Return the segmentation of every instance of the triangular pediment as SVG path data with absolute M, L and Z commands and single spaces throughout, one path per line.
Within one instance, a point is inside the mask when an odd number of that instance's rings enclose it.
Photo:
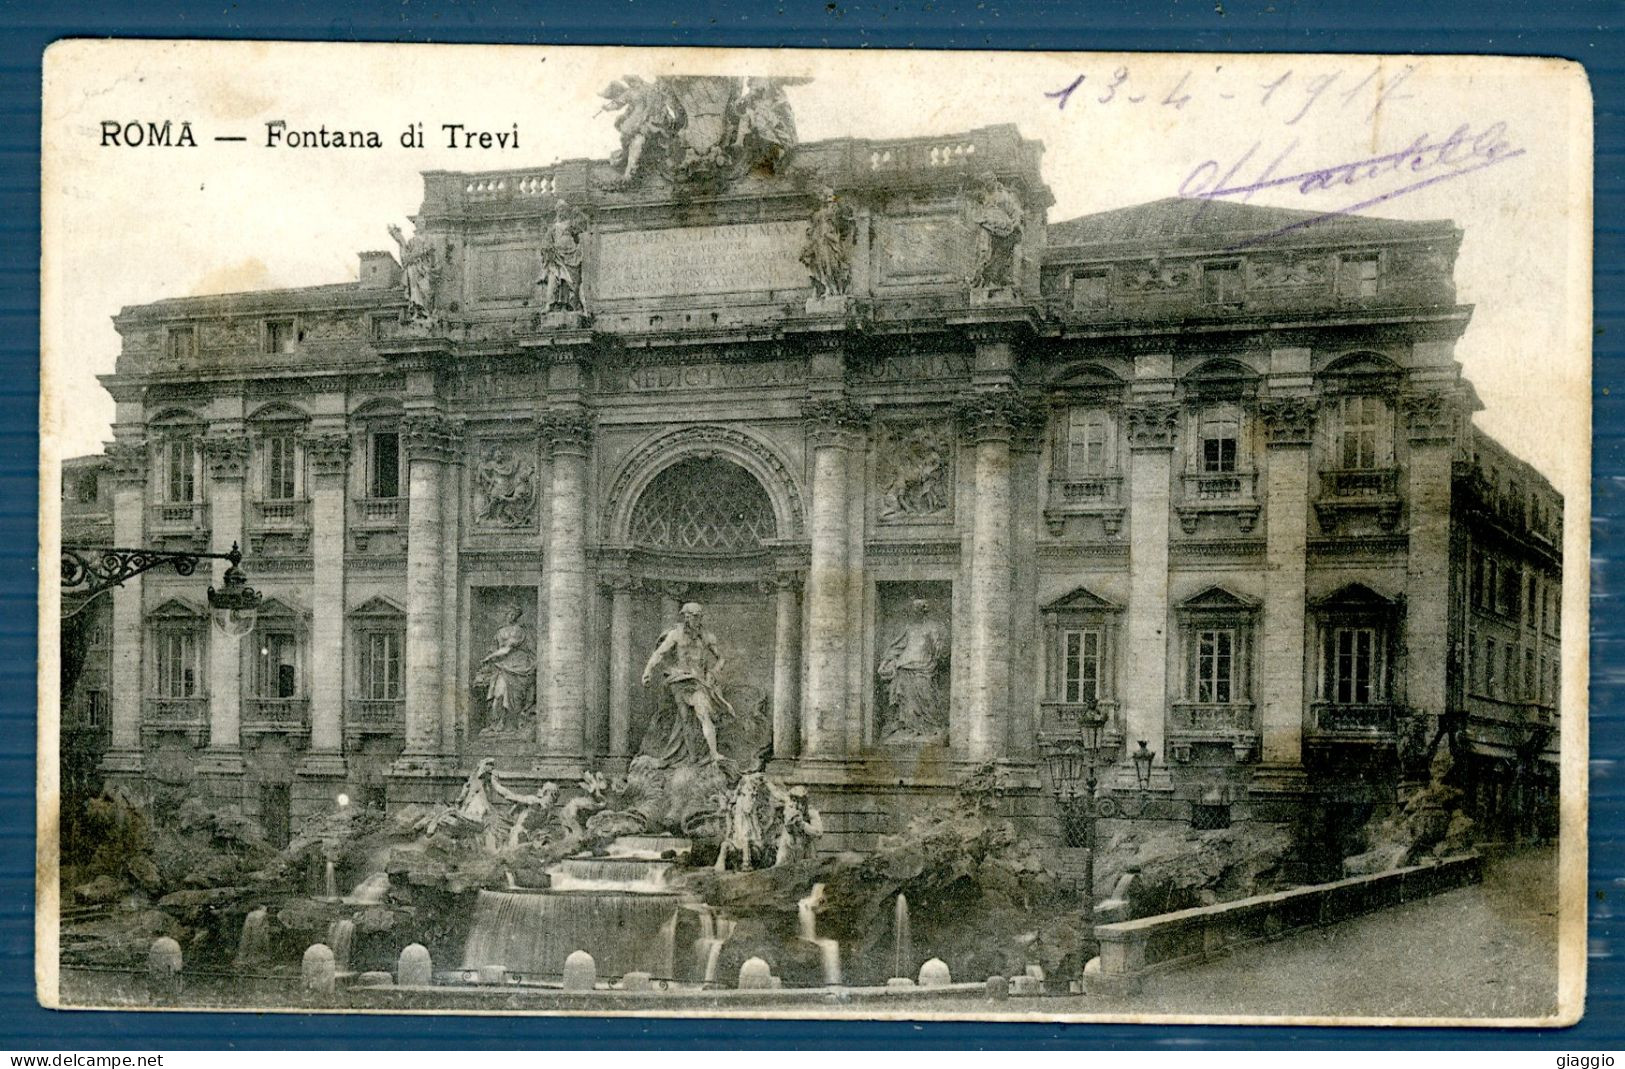
M 353 617 L 357 616 L 368 617 L 405 617 L 405 608 L 392 599 L 382 595 L 378 595 L 350 610 L 349 615 Z
M 1085 587 L 1081 586 L 1043 606 L 1045 612 L 1066 611 L 1099 612 L 1119 611 L 1121 606 L 1096 594 Z
M 1375 609 L 1390 610 L 1396 607 L 1396 601 L 1383 595 L 1360 582 L 1352 582 L 1313 602 L 1315 606 L 1335 607 L 1350 609 Z
M 149 620 L 184 620 L 195 621 L 207 618 L 208 612 L 202 605 L 181 597 L 170 597 L 150 611 L 147 615 Z
M 1212 586 L 1193 596 L 1180 604 L 1180 608 L 1187 610 L 1250 610 L 1256 608 L 1258 603 L 1254 600 L 1246 598 L 1220 586 Z
M 309 617 L 309 612 L 301 606 L 287 602 L 273 596 L 263 598 L 258 611 L 258 616 L 261 620 L 270 619 L 287 619 L 302 620 Z

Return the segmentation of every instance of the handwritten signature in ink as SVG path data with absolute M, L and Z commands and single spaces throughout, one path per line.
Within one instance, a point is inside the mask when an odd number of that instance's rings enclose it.
M 1526 154 L 1508 138 L 1505 122 L 1495 122 L 1475 132 L 1471 124 L 1463 123 L 1441 140 L 1422 133 L 1400 150 L 1338 164 L 1281 174 L 1300 142 L 1295 139 L 1250 178 L 1245 177 L 1263 145 L 1257 141 L 1227 168 L 1215 159 L 1204 160 L 1189 173 L 1177 191 L 1181 197 L 1210 201 L 1233 198 L 1246 201 L 1259 191 L 1293 189 L 1305 196 L 1347 188 L 1366 188 L 1373 192 L 1357 201 L 1246 239 L 1237 246 L 1251 245 L 1386 202 L 1433 185 L 1470 174 Z M 1385 184 L 1396 179 L 1404 184 L 1384 189 Z

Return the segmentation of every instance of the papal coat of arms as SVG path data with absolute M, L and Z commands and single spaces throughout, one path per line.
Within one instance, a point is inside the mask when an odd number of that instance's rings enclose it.
M 651 168 L 673 181 L 714 181 L 737 177 L 752 171 L 773 171 L 797 141 L 794 118 L 783 88 L 805 79 L 708 76 L 663 76 L 650 82 L 632 74 L 614 82 L 601 93 L 606 102 L 602 110 L 617 112 L 616 124 L 622 147 L 610 158 L 620 184 L 629 184 Z

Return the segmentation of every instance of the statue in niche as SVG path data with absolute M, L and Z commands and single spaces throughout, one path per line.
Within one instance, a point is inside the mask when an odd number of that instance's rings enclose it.
M 1018 196 L 1010 190 L 992 173 L 988 171 L 977 180 L 976 191 L 970 210 L 970 217 L 977 230 L 978 241 L 975 268 L 972 274 L 971 284 L 982 289 L 1015 286 L 1015 254 L 1023 231 L 1024 209 Z
M 537 662 L 531 630 L 521 622 L 522 608 L 515 606 L 508 610 L 495 636 L 495 647 L 480 660 L 474 679 L 476 685 L 483 686 L 488 706 L 487 731 L 506 733 L 522 728 L 535 710 Z
M 408 240 L 398 226 L 390 224 L 387 229 L 398 246 L 405 295 L 408 302 L 408 319 L 415 321 L 429 320 L 434 312 L 434 285 L 439 272 L 436 248 L 426 237 L 416 232 Z
M 611 164 L 619 170 L 621 183 L 628 183 L 636 176 L 644 153 L 650 142 L 669 133 L 679 125 L 679 112 L 675 96 L 662 78 L 650 83 L 633 74 L 611 83 L 600 95 L 607 101 L 600 111 L 619 112 L 614 122 L 621 139 L 621 147 L 611 158 Z
M 852 248 L 855 226 L 850 208 L 842 203 L 833 189 L 826 186 L 821 192 L 819 205 L 811 216 L 799 260 L 807 268 L 816 297 L 822 298 L 847 294 L 850 284 Z
M 941 738 L 946 728 L 946 714 L 939 676 L 949 657 L 946 628 L 931 618 L 929 603 L 924 599 L 913 599 L 910 605 L 911 618 L 883 653 L 877 673 L 885 688 L 885 706 L 887 713 L 882 734 L 887 741 L 921 741 Z
M 723 695 L 718 684 L 718 674 L 724 662 L 715 635 L 704 629 L 702 606 L 691 601 L 680 608 L 681 622 L 663 634 L 642 672 L 642 685 L 650 686 L 655 669 L 670 659 L 664 670 L 665 685 L 673 706 L 670 716 L 656 716 L 645 733 L 644 748 L 664 765 L 715 764 L 723 760 L 717 746 L 717 714 L 735 715 L 733 707 Z
M 735 104 L 736 122 L 734 148 L 747 168 L 765 167 L 769 169 L 797 142 L 797 133 L 792 110 L 783 88 L 783 82 L 777 79 L 747 78 Z
M 919 426 L 903 436 L 890 436 L 879 453 L 881 491 L 879 516 L 882 521 L 903 522 L 940 516 L 948 509 L 948 473 L 947 446 L 940 431 L 930 426 Z
M 582 310 L 581 279 L 583 256 L 582 235 L 585 221 L 581 214 L 561 198 L 556 204 L 553 219 L 549 225 L 539 252 L 540 270 L 537 285 L 541 288 L 543 309 L 548 312 L 574 312 Z
M 492 446 L 485 453 L 476 466 L 477 491 L 476 522 L 504 527 L 524 527 L 532 522 L 536 497 L 536 478 L 534 466 L 528 459 L 503 446 Z

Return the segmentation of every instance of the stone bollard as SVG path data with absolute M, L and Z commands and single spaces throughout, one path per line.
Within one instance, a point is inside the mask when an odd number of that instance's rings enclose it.
M 388 971 L 368 971 L 359 974 L 354 982 L 357 987 L 388 987 L 394 985 L 394 978 Z
M 501 965 L 485 965 L 478 968 L 479 983 L 489 985 L 500 985 L 506 983 L 506 968 Z
M 919 987 L 924 988 L 948 986 L 951 982 L 951 975 L 948 966 L 941 959 L 933 958 L 924 963 L 920 969 L 918 979 Z
M 326 944 L 316 943 L 307 948 L 302 960 L 302 980 L 303 990 L 308 994 L 326 997 L 333 995 L 336 984 L 336 961 L 332 950 Z
M 595 989 L 597 980 L 595 959 L 584 950 L 578 950 L 571 953 L 565 960 L 563 971 L 563 991 L 591 991 Z
M 1010 993 L 1012 997 L 1020 998 L 1037 997 L 1042 996 L 1044 989 L 1044 980 L 1029 974 L 1011 978 Z
M 403 949 L 398 959 L 396 982 L 401 986 L 429 986 L 432 982 L 432 961 L 428 950 L 420 944 L 414 943 Z
M 1009 979 L 1000 975 L 988 976 L 985 985 L 986 998 L 996 1001 L 1003 1001 L 1009 998 L 1011 993 L 1011 985 Z
M 179 995 L 181 988 L 182 953 L 177 941 L 168 937 L 161 937 L 154 940 L 149 950 L 147 973 L 150 994 L 157 999 L 173 998 Z
M 754 957 L 745 961 L 740 968 L 737 987 L 741 990 L 756 990 L 772 988 L 772 977 L 771 968 L 766 961 L 758 957 Z
M 651 974 L 647 972 L 635 971 L 626 973 L 622 979 L 622 990 L 630 992 L 646 992 L 652 990 L 653 986 Z
M 887 989 L 911 989 L 915 987 L 915 982 L 912 978 L 904 977 L 891 977 L 886 982 Z

